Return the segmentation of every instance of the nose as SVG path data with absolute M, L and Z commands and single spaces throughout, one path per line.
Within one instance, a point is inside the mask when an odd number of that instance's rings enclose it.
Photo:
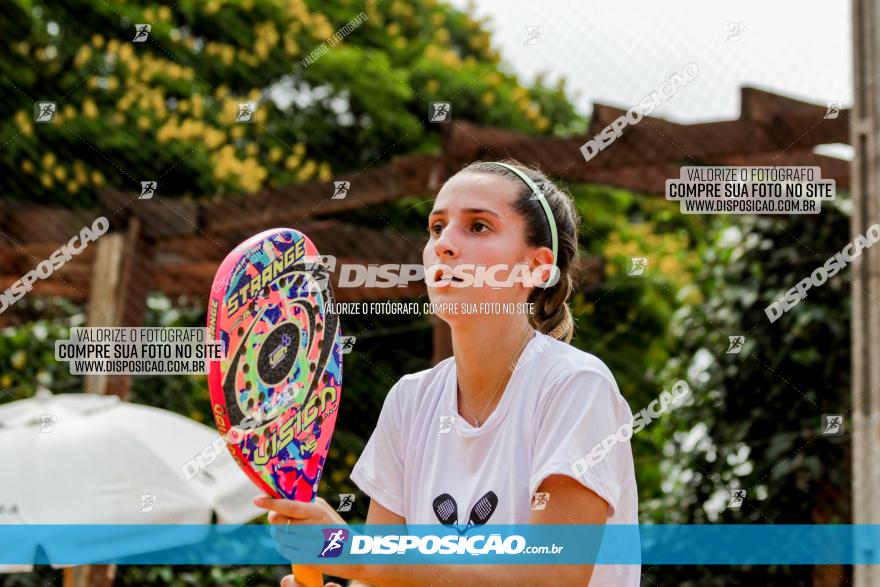
M 453 235 L 454 226 L 448 225 L 442 229 L 440 235 L 434 240 L 434 252 L 437 259 L 442 262 L 448 259 L 454 259 L 459 255 L 460 251 Z

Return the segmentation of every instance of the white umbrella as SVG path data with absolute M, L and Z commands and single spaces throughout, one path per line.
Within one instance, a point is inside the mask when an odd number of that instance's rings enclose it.
M 0 470 L 5 472 L 0 497 L 0 523 L 49 524 L 210 524 L 214 512 L 219 523 L 242 524 L 264 513 L 250 502 L 259 491 L 239 468 L 225 449 L 197 475 L 187 480 L 184 466 L 216 441 L 219 435 L 215 430 L 180 415 L 157 408 L 124 402 L 117 397 L 91 394 L 52 394 L 42 389 L 35 397 L 0 406 Z M 124 545 L 114 544 L 114 553 L 125 552 Z M 181 546 L 163 543 L 162 547 Z

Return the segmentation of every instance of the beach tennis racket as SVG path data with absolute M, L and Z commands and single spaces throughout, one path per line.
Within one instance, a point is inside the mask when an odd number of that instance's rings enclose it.
M 339 320 L 328 305 L 333 301 L 328 272 L 314 244 L 303 234 L 287 227 L 265 231 L 244 241 L 227 256 L 215 275 L 208 310 L 208 330 L 211 339 L 223 343 L 226 358 L 209 363 L 208 383 L 215 422 L 236 462 L 261 490 L 274 497 L 309 502 L 315 499 L 338 412 L 342 381 L 342 361 Z M 324 587 L 319 568 L 294 565 L 295 580 L 308 587 Z
M 489 491 L 482 496 L 472 508 L 468 522 L 463 533 L 465 533 L 473 527 L 486 524 L 496 509 L 498 504 L 498 497 L 494 492 Z
M 442 525 L 447 526 L 457 527 L 458 515 L 457 503 L 451 495 L 445 493 L 436 497 L 433 502 L 433 508 L 436 516 Z

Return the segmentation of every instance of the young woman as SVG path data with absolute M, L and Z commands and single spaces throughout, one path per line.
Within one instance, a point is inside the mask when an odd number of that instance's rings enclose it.
M 440 190 L 428 219 L 429 238 L 423 253 L 424 267 L 470 265 L 508 267 L 494 275 L 499 282 L 524 265 L 549 279 L 554 265 L 559 271 L 558 280 L 550 288 L 514 282 L 512 287 L 459 287 L 446 275 L 427 276 L 438 281 L 428 288 L 431 303 L 446 304 L 439 315 L 451 328 L 454 355 L 428 370 L 403 376 L 388 392 L 375 430 L 350 477 L 370 499 L 367 524 L 468 524 L 471 512 L 479 510 L 479 521 L 490 524 L 637 524 L 637 495 L 630 443 L 620 442 L 590 467 L 572 467 L 621 426 L 632 422 L 632 413 L 603 361 L 568 344 L 574 325 L 567 303 L 572 287 L 571 271 L 577 252 L 577 215 L 572 199 L 538 171 L 510 161 L 472 163 L 450 178 Z M 551 566 L 495 565 L 321 565 L 323 572 L 355 580 L 350 585 L 411 586 L 566 585 L 630 587 L 639 585 L 640 565 Z M 263 497 L 254 503 L 271 511 L 270 523 L 345 524 L 323 499 L 310 504 Z M 534 304 L 534 314 L 458 313 L 454 304 L 497 303 Z M 530 507 L 536 493 L 541 501 L 544 509 Z M 288 575 L 282 586 L 299 585 Z

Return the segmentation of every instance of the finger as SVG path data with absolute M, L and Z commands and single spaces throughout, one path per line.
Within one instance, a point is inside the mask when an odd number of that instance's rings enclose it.
M 283 525 L 288 523 L 288 521 L 294 522 L 297 521 L 289 517 L 275 512 L 270 512 L 268 516 L 269 523 L 275 525 Z
M 283 499 L 273 499 L 263 496 L 254 499 L 253 503 L 258 507 L 270 510 L 294 519 L 305 519 L 313 516 L 319 510 L 316 504 Z
M 343 587 L 339 584 L 334 582 L 330 582 L 325 584 L 325 587 Z
M 281 583 L 281 587 L 301 587 L 295 580 L 293 575 L 287 575 L 282 579 Z

